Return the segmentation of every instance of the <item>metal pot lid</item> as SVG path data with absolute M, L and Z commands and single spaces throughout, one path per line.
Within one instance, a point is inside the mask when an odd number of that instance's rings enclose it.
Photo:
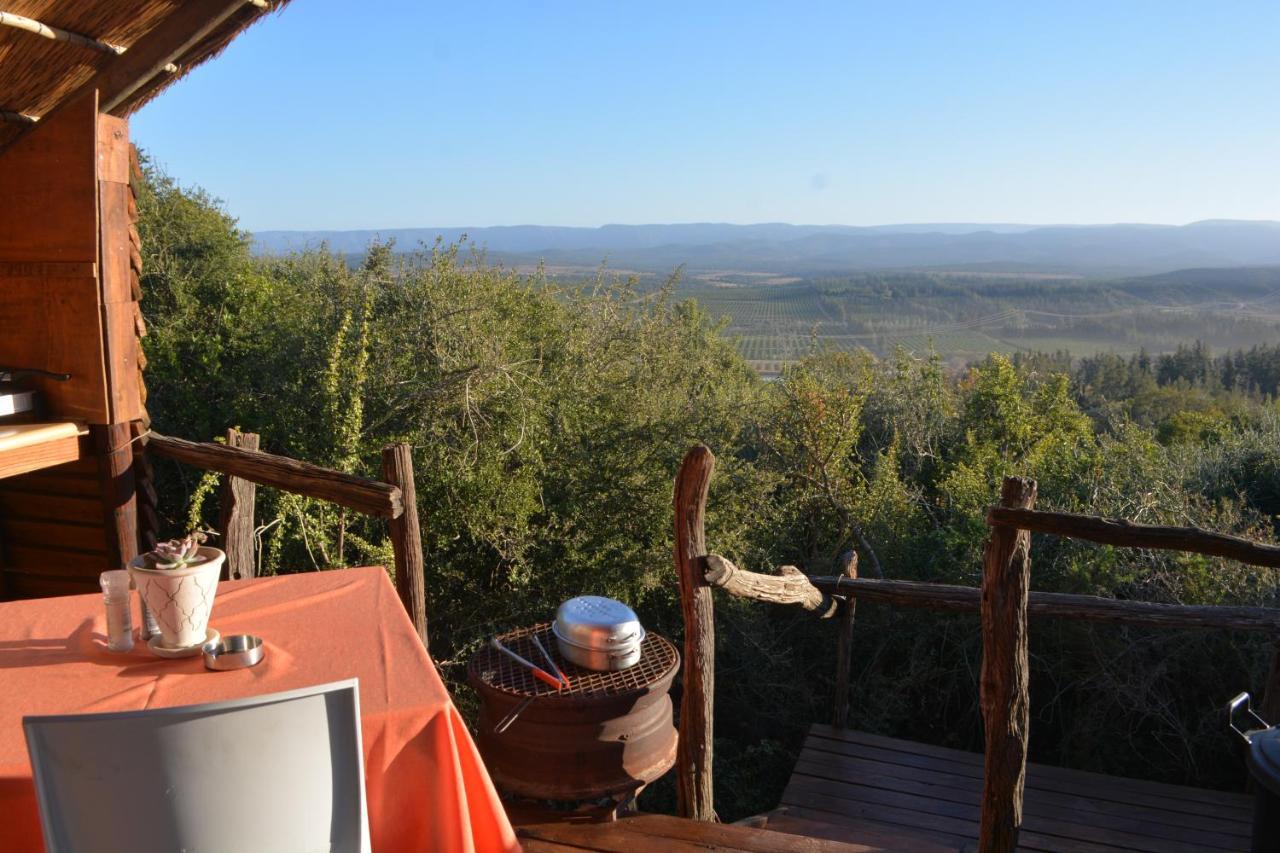
M 631 608 L 619 601 L 602 596 L 580 596 L 566 601 L 558 607 L 554 628 L 556 635 L 567 642 L 589 649 L 608 651 L 634 647 L 643 639 L 645 632 L 637 616 Z

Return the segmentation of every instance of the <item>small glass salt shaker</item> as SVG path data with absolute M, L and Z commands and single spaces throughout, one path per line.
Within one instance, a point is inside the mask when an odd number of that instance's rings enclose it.
M 117 652 L 128 652 L 134 647 L 130 585 L 131 580 L 128 572 L 124 570 L 113 570 L 100 573 L 100 584 L 103 591 L 106 610 L 108 639 L 108 649 Z

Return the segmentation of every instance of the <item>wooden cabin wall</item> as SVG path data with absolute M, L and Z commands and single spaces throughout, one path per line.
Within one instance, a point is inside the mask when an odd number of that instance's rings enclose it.
M 148 426 L 140 336 L 145 333 L 139 305 L 141 261 L 135 198 L 136 152 L 129 143 L 127 120 L 98 113 L 96 95 L 57 110 L 0 156 L 0 364 L 36 367 L 73 374 L 68 383 L 40 382 L 49 420 L 75 420 L 88 426 L 79 461 L 0 481 L 0 596 L 11 598 L 81 593 L 97 591 L 100 571 L 122 567 L 137 554 L 140 536 L 137 515 L 138 438 Z M 155 517 L 153 496 L 148 515 Z

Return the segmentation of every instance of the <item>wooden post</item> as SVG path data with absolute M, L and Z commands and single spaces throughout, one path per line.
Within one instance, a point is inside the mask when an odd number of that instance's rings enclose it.
M 222 536 L 222 546 L 227 556 L 223 571 L 223 578 L 234 580 L 253 578 L 256 572 L 255 547 L 255 508 L 256 486 L 253 482 L 228 474 L 223 479 L 220 492 L 220 521 L 219 526 Z M 226 432 L 227 446 L 256 451 L 259 447 L 260 437 L 255 433 L 243 433 L 235 428 L 228 428 Z
M 1259 711 L 1261 717 L 1273 725 L 1280 724 L 1280 637 L 1277 637 L 1274 649 Z
M 399 488 L 403 510 L 399 515 L 390 518 L 389 527 L 395 559 L 395 579 L 397 591 L 425 647 L 428 643 L 425 584 L 425 567 L 417 508 L 411 449 L 410 444 L 398 443 L 385 448 L 382 453 L 383 474 L 385 481 Z
M 1016 848 L 1021 824 L 1029 725 L 1029 663 L 1027 633 L 1028 596 L 1030 581 L 1030 532 L 1012 527 L 992 526 L 985 548 L 981 603 L 983 650 L 980 681 L 980 698 L 985 728 L 985 767 L 979 843 L 979 853 L 1012 853 Z M 1031 509 L 1038 489 L 1034 480 L 1007 476 L 1002 485 L 1001 506 Z
M 832 723 L 835 728 L 842 729 L 847 726 L 849 706 L 849 682 L 852 659 L 852 642 L 856 608 L 856 598 L 850 594 L 839 607 L 840 620 L 837 643 L 835 690 L 835 698 Z M 857 578 L 857 553 L 851 550 L 842 555 L 843 569 L 842 574 L 849 578 Z
M 715 645 L 712 589 L 706 582 L 701 564 L 706 554 L 704 521 L 706 500 L 715 460 L 708 447 L 697 445 L 686 454 L 676 479 L 674 492 L 675 564 L 679 580 L 684 624 L 684 665 L 677 763 L 677 790 L 679 815 L 696 820 L 715 821 L 712 769 L 713 753 L 714 659 Z
M 138 555 L 138 545 L 135 480 L 131 442 L 131 424 L 126 422 L 106 425 L 92 425 L 90 429 L 97 459 L 108 556 L 108 568 L 123 569 Z
M 132 422 L 131 429 L 133 453 L 132 457 L 136 491 L 137 539 L 139 553 L 150 551 L 156 546 L 159 532 L 158 505 L 159 501 L 154 482 L 154 472 L 146 448 L 146 426 L 142 420 Z

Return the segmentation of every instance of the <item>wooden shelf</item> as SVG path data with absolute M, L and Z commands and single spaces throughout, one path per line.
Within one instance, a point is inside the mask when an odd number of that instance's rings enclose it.
M 75 422 L 0 425 L 0 479 L 18 475 L 78 460 L 81 454 L 80 438 L 87 433 L 87 428 Z

